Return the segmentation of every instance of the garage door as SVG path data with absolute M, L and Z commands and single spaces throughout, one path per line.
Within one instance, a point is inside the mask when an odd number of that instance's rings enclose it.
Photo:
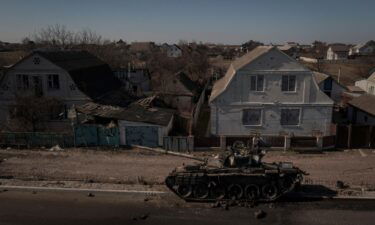
M 158 127 L 150 126 L 129 126 L 125 128 L 126 139 L 126 143 L 129 145 L 138 145 L 150 147 L 157 147 L 158 145 Z

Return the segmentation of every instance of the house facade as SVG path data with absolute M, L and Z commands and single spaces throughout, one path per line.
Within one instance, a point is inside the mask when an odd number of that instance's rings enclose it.
M 151 90 L 151 77 L 149 71 L 146 69 L 139 69 L 133 68 L 135 69 L 118 69 L 114 71 L 114 75 L 121 81 L 128 93 L 129 93 L 135 96 L 143 96 L 150 92 Z
M 355 82 L 355 86 L 359 87 L 369 94 L 374 95 L 375 95 L 375 72 L 374 72 L 367 78 L 369 79 L 366 79 L 358 81 Z
M 332 45 L 328 48 L 326 58 L 328 60 L 344 60 L 348 58 L 349 52 L 349 47 L 345 45 Z
M 344 86 L 340 84 L 334 79 L 330 76 L 326 74 L 313 71 L 313 76 L 315 80 L 315 81 L 318 85 L 320 90 L 323 92 L 329 97 L 337 104 L 341 103 L 342 95 L 347 89 Z
M 54 50 L 46 51 L 36 51 L 27 56 L 8 69 L 0 83 L 0 118 L 0 123 L 6 121 L 9 115 L 9 110 L 11 106 L 15 104 L 16 98 L 18 96 L 53 97 L 61 100 L 67 109 L 74 105 L 80 105 L 99 98 L 106 93 L 118 89 L 121 85 L 119 81 L 113 76 L 109 66 L 94 56 L 84 51 L 58 51 Z
M 353 56 L 354 55 L 370 55 L 375 53 L 375 43 L 374 43 L 370 41 L 370 42 L 359 44 L 356 45 L 350 48 L 349 55 Z
M 165 42 L 162 46 L 161 44 L 161 48 L 167 55 L 167 57 L 176 58 L 181 57 L 182 55 L 182 50 L 178 45 L 174 44 L 170 45 L 166 43 Z
M 210 98 L 211 118 L 210 123 L 212 135 L 229 136 L 247 136 L 252 132 L 257 132 L 263 135 L 293 135 L 298 136 L 331 135 L 330 129 L 333 105 L 333 101 L 321 91 L 314 80 L 312 72 L 275 47 L 267 46 L 260 46 L 233 62 L 224 77 L 215 83 Z

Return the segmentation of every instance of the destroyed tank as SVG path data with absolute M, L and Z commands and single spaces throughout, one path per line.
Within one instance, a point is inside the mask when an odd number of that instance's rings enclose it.
M 265 143 L 259 138 L 254 138 L 253 143 L 251 148 L 245 147 L 243 143 L 237 142 L 219 157 L 219 165 L 210 165 L 207 159 L 193 158 L 202 162 L 202 163 L 194 165 L 187 165 L 174 169 L 166 178 L 165 183 L 168 188 L 183 200 L 190 202 L 194 201 L 203 202 L 210 202 L 224 200 L 257 201 L 270 202 L 293 190 L 302 181 L 303 177 L 306 173 L 289 162 L 269 163 L 264 163 L 261 160 L 265 153 L 264 149 Z

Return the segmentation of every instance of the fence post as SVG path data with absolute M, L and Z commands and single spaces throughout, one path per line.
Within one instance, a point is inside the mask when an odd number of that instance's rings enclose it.
M 316 137 L 317 146 L 319 150 L 322 150 L 323 148 L 323 137 L 319 135 L 319 136 Z
M 194 150 L 194 136 L 190 135 L 189 137 L 188 135 L 188 150 L 189 152 L 193 152 Z
M 220 135 L 220 146 L 221 150 L 225 151 L 226 149 L 226 136 L 222 135 L 221 137 Z
M 348 129 L 348 145 L 347 143 L 349 150 L 351 148 L 352 142 L 351 144 L 352 140 L 352 124 L 349 124 Z
M 284 136 L 284 151 L 288 150 L 289 148 L 290 150 L 291 144 L 291 137 L 289 135 L 285 135 L 287 136 Z

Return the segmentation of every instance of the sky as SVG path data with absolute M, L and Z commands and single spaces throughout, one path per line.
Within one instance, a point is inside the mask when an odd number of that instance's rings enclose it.
M 240 44 L 250 40 L 256 40 L 266 43 L 283 43 L 291 41 L 308 44 L 316 40 L 328 42 L 361 43 L 375 38 L 375 0 L 230 0 L 0 0 L 0 41 L 17 42 L 46 26 L 57 24 L 64 25 L 70 30 L 77 31 L 88 28 L 108 39 L 113 40 L 123 39 L 128 42 L 137 41 L 153 41 L 157 43 L 176 43 L 180 40 L 229 44 Z

